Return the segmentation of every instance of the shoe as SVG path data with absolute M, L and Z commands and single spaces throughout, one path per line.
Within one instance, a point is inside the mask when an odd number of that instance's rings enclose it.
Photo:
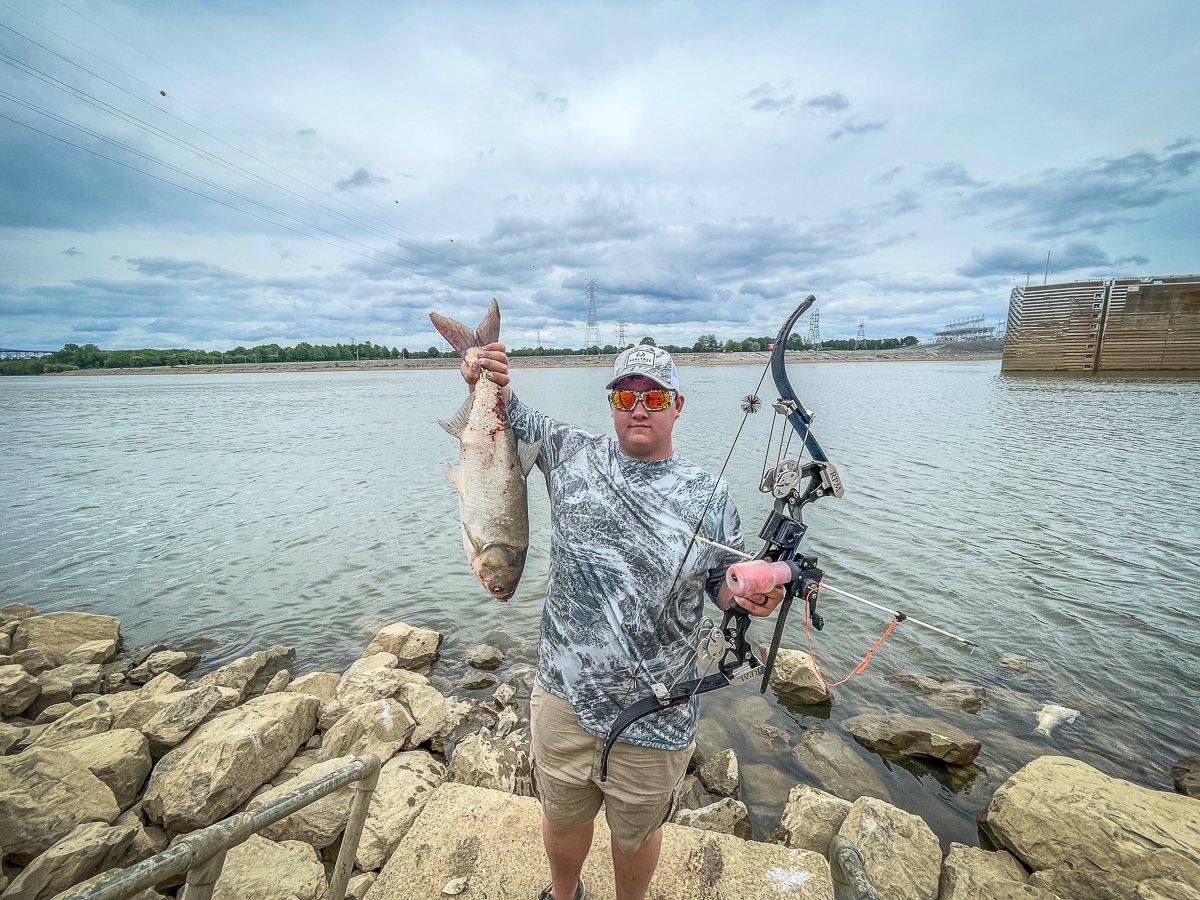
M 546 886 L 539 894 L 537 900 L 553 900 L 552 884 Z M 575 893 L 573 900 L 587 900 L 587 899 L 581 879 Z

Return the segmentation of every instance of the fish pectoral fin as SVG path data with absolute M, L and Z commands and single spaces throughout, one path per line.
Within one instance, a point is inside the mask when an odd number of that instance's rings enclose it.
M 444 470 L 447 479 L 454 488 L 460 497 L 464 496 L 464 491 L 459 476 L 461 471 L 453 467 L 447 466 Z
M 468 556 L 472 559 L 482 551 L 484 545 L 483 541 L 477 538 L 470 530 L 465 523 L 461 523 L 461 527 L 464 540 L 464 548 L 468 551 Z
M 535 464 L 539 455 L 542 441 L 540 440 L 530 443 L 518 442 L 518 453 L 522 474 L 527 476 Z
M 466 427 L 473 400 L 473 395 L 467 397 L 454 416 L 447 420 L 439 420 L 438 423 L 442 428 L 454 437 L 459 438 L 462 434 Z

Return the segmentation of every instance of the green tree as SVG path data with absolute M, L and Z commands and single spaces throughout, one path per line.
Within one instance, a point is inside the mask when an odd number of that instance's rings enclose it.
M 641 345 L 656 346 L 656 343 L 653 337 L 649 336 L 643 336 L 639 342 Z

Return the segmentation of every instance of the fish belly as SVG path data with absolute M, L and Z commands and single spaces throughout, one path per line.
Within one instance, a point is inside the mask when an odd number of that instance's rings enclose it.
M 505 423 L 499 388 L 487 379 L 480 379 L 467 424 L 460 438 L 460 475 L 463 491 L 459 501 L 463 526 L 483 544 L 501 542 L 517 547 L 528 547 L 528 523 L 526 481 L 520 467 L 515 436 Z

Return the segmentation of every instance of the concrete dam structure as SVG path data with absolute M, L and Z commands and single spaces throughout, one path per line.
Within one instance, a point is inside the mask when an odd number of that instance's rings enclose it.
M 1005 373 L 1039 372 L 1137 374 L 1184 372 L 1200 373 L 1200 275 L 1098 280 L 1015 288 L 1010 295 L 1002 368 Z

